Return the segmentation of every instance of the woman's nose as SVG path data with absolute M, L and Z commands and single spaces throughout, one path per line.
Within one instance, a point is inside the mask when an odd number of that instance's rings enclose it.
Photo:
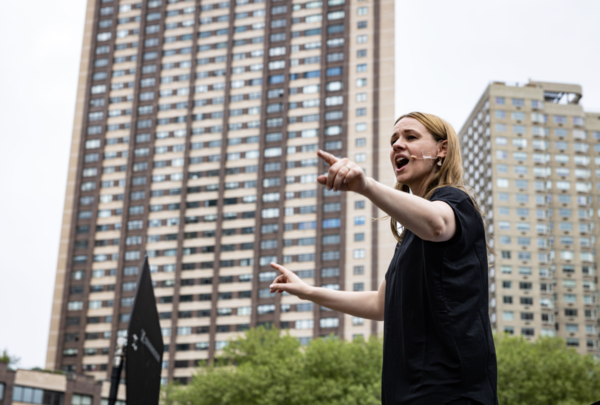
M 405 147 L 404 142 L 403 142 L 399 139 L 395 141 L 392 146 L 394 150 L 401 150 L 405 149 Z

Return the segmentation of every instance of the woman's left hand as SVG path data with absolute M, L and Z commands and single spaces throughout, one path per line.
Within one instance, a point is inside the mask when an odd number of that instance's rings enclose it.
M 322 175 L 318 176 L 317 180 L 321 185 L 326 185 L 329 190 L 340 191 L 352 191 L 362 194 L 367 190 L 369 182 L 362 168 L 347 158 L 343 158 L 339 159 L 333 155 L 320 149 L 317 153 L 320 158 L 330 165 L 327 175 Z

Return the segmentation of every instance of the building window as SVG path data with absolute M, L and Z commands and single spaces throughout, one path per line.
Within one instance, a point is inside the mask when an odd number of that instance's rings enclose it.
M 363 216 L 356 216 L 354 219 L 354 224 L 355 226 L 364 225 L 365 223 L 365 217 Z
M 498 178 L 497 181 L 497 187 L 504 188 L 508 188 L 509 186 L 509 180 L 504 178 Z
M 87 395 L 75 394 L 73 394 L 71 404 L 74 405 L 92 405 L 92 397 Z
M 365 249 L 354 249 L 353 254 L 353 258 L 356 259 L 364 259 L 365 257 Z
M 359 154 L 355 154 L 355 162 L 359 163 L 360 162 L 365 162 L 366 160 L 366 153 L 357 153 Z
M 305 320 L 301 320 L 295 321 L 295 329 L 312 329 L 314 324 L 314 322 L 312 319 L 309 319 Z
M 514 315 L 513 311 L 503 311 L 503 320 L 507 321 L 511 321 L 514 320 Z
M 320 319 L 319 324 L 321 328 L 333 328 L 338 327 L 339 323 L 339 319 L 337 318 L 324 318 Z
M 30 387 L 20 386 L 15 385 L 13 389 L 13 402 L 17 402 L 37 404 L 63 404 L 63 394 L 58 392 L 51 391 L 34 388 Z
M 364 324 L 364 318 L 357 317 L 353 317 L 352 320 L 352 324 L 355 326 L 359 326 Z
M 534 335 L 534 329 L 532 328 L 522 328 L 521 331 L 522 335 L 528 337 L 533 337 Z

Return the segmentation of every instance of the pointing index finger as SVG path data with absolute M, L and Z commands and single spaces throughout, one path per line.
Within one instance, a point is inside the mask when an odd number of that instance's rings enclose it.
M 271 261 L 270 265 L 277 270 L 282 274 L 284 275 L 287 273 L 287 269 L 284 267 L 276 263 L 272 262 Z
M 337 158 L 333 155 L 329 153 L 319 149 L 317 153 L 319 157 L 323 159 L 324 161 L 330 165 L 332 165 L 336 163 L 339 159 Z

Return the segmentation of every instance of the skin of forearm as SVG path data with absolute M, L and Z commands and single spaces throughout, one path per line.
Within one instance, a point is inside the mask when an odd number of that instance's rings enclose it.
M 374 204 L 416 235 L 423 240 L 435 241 L 443 231 L 445 222 L 438 207 L 430 201 L 414 195 L 400 191 L 385 185 L 369 177 L 367 180 L 367 188 L 362 194 L 371 200 Z
M 311 287 L 304 298 L 322 306 L 354 316 L 379 321 L 383 320 L 383 308 L 379 308 L 378 301 L 378 291 L 355 292 L 331 290 L 319 287 Z

